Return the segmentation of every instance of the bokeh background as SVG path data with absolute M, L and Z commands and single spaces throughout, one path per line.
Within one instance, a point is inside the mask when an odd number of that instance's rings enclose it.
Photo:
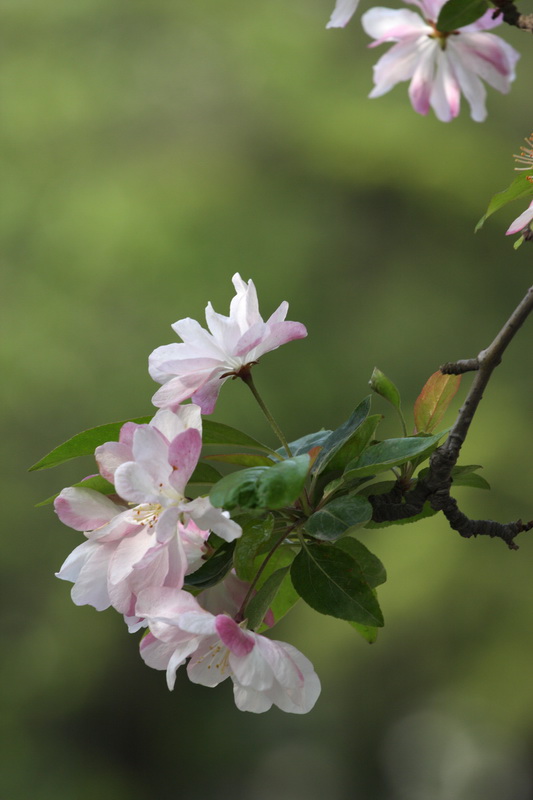
M 312 660 L 324 684 L 321 699 L 308 716 L 242 714 L 235 709 L 229 682 L 214 690 L 191 685 L 182 674 L 172 695 L 162 673 L 145 668 L 117 613 L 72 605 L 68 586 L 53 575 L 81 537 L 35 503 L 95 470 L 89 460 L 30 475 L 26 468 L 54 446 L 85 427 L 148 413 L 154 386 L 146 371 L 147 356 L 156 346 L 175 340 L 169 324 L 186 315 L 201 319 L 207 300 L 227 314 L 234 272 L 255 280 L 265 316 L 287 298 L 291 317 L 307 324 L 310 336 L 265 357 L 254 377 L 289 437 L 340 424 L 368 391 L 367 381 L 375 364 L 399 384 L 407 413 L 426 378 L 444 361 L 474 355 L 490 341 L 528 286 L 531 254 L 527 245 L 515 254 L 503 232 L 524 205 L 501 212 L 475 237 L 472 232 L 491 195 L 513 179 L 512 154 L 531 129 L 530 86 L 533 52 L 529 38 L 508 28 L 502 35 L 523 52 L 513 93 L 504 97 L 489 90 L 487 123 L 473 123 L 467 109 L 449 126 L 413 113 L 403 85 L 379 100 L 367 101 L 375 59 L 357 19 L 344 31 L 324 31 L 330 0 L 169 2 L 165 0 L 1 0 L 5 42 L 2 71 L 2 384 L 4 433 L 1 569 L 3 647 L 0 662 L 0 800 L 192 800 L 230 797 L 239 800 L 528 800 L 533 797 L 533 540 L 525 533 L 515 554 L 497 540 L 462 540 L 439 519 L 360 534 L 385 563 L 390 577 L 380 593 L 387 626 L 371 647 L 347 625 L 299 607 L 277 628 L 276 638 L 289 640 Z M 495 375 L 471 431 L 461 462 L 482 464 L 493 491 L 456 490 L 468 514 L 504 520 L 531 516 L 531 331 L 526 325 Z M 242 384 L 228 381 L 213 417 L 263 438 L 271 436 Z M 383 432 L 397 435 L 393 418 Z

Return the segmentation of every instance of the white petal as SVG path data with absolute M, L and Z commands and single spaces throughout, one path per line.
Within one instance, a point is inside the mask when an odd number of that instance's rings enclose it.
M 513 221 L 506 232 L 506 235 L 511 235 L 519 232 L 533 221 L 533 200 L 530 205 L 527 210 L 526 210 Z
M 120 513 L 122 509 L 104 495 L 93 490 L 75 487 L 70 487 L 62 490 L 54 502 L 54 508 L 62 522 L 72 528 L 79 531 L 92 531 L 104 526 Z
M 460 108 L 460 87 L 446 51 L 439 50 L 437 61 L 437 68 L 436 75 L 430 100 L 432 107 L 438 119 L 444 122 L 449 122 L 458 115 Z
M 326 28 L 344 27 L 349 21 L 355 12 L 358 6 L 359 0 L 337 0 L 335 7 L 329 21 L 326 26 Z
M 187 504 L 182 506 L 182 510 L 188 514 L 198 527 L 205 531 L 209 530 L 215 533 L 226 541 L 230 542 L 240 537 L 242 533 L 242 528 L 236 523 L 230 519 L 228 513 L 212 506 L 208 498 L 204 497 L 199 497 Z
M 406 37 L 425 35 L 433 31 L 417 13 L 406 9 L 395 10 L 381 7 L 374 7 L 362 15 L 361 22 L 365 32 L 379 43 L 390 41 L 398 41 Z M 375 42 L 372 46 L 376 46 Z

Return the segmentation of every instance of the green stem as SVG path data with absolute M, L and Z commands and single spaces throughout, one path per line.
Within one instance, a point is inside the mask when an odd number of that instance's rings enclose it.
M 247 384 L 259 405 L 275 434 L 280 441 L 287 453 L 287 457 L 293 457 L 287 441 L 283 433 L 277 424 L 271 413 L 263 400 L 256 387 L 251 374 L 250 367 L 245 367 L 240 370 L 237 375 Z

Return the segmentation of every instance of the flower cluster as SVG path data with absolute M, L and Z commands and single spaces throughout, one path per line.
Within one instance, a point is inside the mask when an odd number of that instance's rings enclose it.
M 366 33 L 375 40 L 369 47 L 374 47 L 387 42 L 394 42 L 393 46 L 374 66 L 374 88 L 370 94 L 371 98 L 379 97 L 388 92 L 399 82 L 410 81 L 409 96 L 413 109 L 424 116 L 432 108 L 440 121 L 449 122 L 459 114 L 461 92 L 470 105 L 472 119 L 479 122 L 486 118 L 486 92 L 481 79 L 500 92 L 507 93 L 515 76 L 515 66 L 519 56 L 518 52 L 499 37 L 487 32 L 501 23 L 501 18 L 495 18 L 493 10 L 489 10 L 477 20 L 456 30 L 440 30 L 437 23 L 445 0 L 407 0 L 417 6 L 423 16 L 408 9 L 372 8 L 363 15 L 362 24 Z M 357 8 L 358 0 L 338 0 L 327 27 L 342 27 L 347 23 Z
M 194 576 L 214 550 L 209 540 L 212 534 L 229 544 L 241 537 L 242 529 L 229 513 L 213 506 L 208 497 L 188 498 L 187 489 L 199 461 L 202 445 L 202 413 L 211 413 L 224 378 L 256 362 L 259 356 L 281 344 L 306 335 L 304 325 L 285 321 L 288 306 L 284 302 L 266 323 L 259 314 L 256 291 L 252 282 L 245 284 L 237 274 L 232 278 L 237 292 L 227 318 L 216 313 L 209 304 L 206 313 L 210 334 L 192 320 L 180 320 L 174 327 L 185 343 L 159 348 L 150 356 L 150 374 L 164 385 L 153 401 L 162 407 L 147 424 L 127 423 L 121 427 L 119 440 L 102 444 L 94 451 L 101 478 L 110 483 L 104 493 L 81 485 L 64 489 L 55 500 L 55 509 L 62 522 L 85 535 L 87 540 L 70 554 L 56 576 L 73 583 L 72 598 L 77 605 L 89 604 L 100 611 L 111 606 L 123 615 L 130 632 L 149 628 L 141 642 L 141 656 L 150 667 L 166 670 L 169 688 L 173 688 L 177 668 L 190 657 L 187 673 L 192 681 L 212 687 L 231 675 L 237 707 L 259 713 L 275 705 L 288 712 L 305 713 L 312 708 L 320 692 L 320 683 L 309 661 L 292 646 L 271 640 L 246 628 L 242 615 L 243 603 L 255 594 L 255 588 L 229 571 L 219 585 L 193 594 Z M 265 627 L 274 624 L 272 612 L 268 610 L 261 616 Z M 191 396 L 196 402 L 179 405 Z

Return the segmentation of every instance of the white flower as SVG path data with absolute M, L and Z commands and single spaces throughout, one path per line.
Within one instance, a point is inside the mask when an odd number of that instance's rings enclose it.
M 506 232 L 506 235 L 512 235 L 524 231 L 526 228 L 526 233 L 530 233 L 530 225 L 533 221 L 533 200 L 527 209 L 513 221 Z
M 137 603 L 137 613 L 149 621 L 150 633 L 142 639 L 140 649 L 141 655 L 147 666 L 167 671 L 167 683 L 171 690 L 174 686 L 177 669 L 190 657 L 187 672 L 191 681 L 213 688 L 228 677 L 233 680 L 235 701 L 238 709 L 258 713 L 266 711 L 274 704 L 286 712 L 302 714 L 311 710 L 320 694 L 320 682 L 309 660 L 291 645 L 273 640 L 245 629 L 226 614 L 214 615 L 203 609 L 195 599 L 186 592 L 162 588 L 158 590 L 149 590 L 140 594 Z
M 326 28 L 345 27 L 355 12 L 358 6 L 359 0 L 337 0 L 334 10 L 326 27 Z
M 209 302 L 206 311 L 206 321 L 210 332 L 202 328 L 198 322 L 187 317 L 171 325 L 183 342 L 158 347 L 149 357 L 149 371 L 152 378 L 163 385 L 152 398 L 154 405 L 161 407 L 174 407 L 190 398 L 200 406 L 203 414 L 210 414 L 214 409 L 221 386 L 228 377 L 238 374 L 241 369 L 256 362 L 260 356 L 292 340 L 305 337 L 308 332 L 303 324 L 285 320 L 289 305 L 284 301 L 265 323 L 259 313 L 256 289 L 251 279 L 247 285 L 237 273 L 232 279 L 237 293 L 231 302 L 229 317 L 216 313 Z
M 451 33 L 443 33 L 437 30 L 435 24 L 444 0 L 410 0 L 422 10 L 424 18 L 412 11 L 405 9 L 372 8 L 362 16 L 362 24 L 367 34 L 376 40 L 371 47 L 387 42 L 397 42 L 374 66 L 374 88 L 369 96 L 375 98 L 385 94 L 399 82 L 410 81 L 409 96 L 414 110 L 425 115 L 431 106 L 439 120 L 448 122 L 459 114 L 461 91 L 470 105 L 472 119 L 479 122 L 486 118 L 486 90 L 480 78 L 502 93 L 507 93 L 515 76 L 514 68 L 519 55 L 512 47 L 500 38 L 483 30 L 501 23 L 492 18 L 493 10 L 489 11 L 475 22 Z

